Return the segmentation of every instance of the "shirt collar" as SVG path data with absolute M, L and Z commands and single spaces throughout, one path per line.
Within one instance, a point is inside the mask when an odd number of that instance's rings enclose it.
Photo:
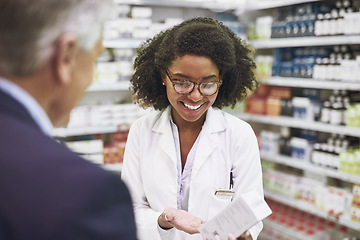
M 51 137 L 52 133 L 53 126 L 48 116 L 44 110 L 40 105 L 30 94 L 20 87 L 10 81 L 0 77 L 0 89 L 12 97 L 25 107 L 25 108 L 43 132 L 43 133 Z

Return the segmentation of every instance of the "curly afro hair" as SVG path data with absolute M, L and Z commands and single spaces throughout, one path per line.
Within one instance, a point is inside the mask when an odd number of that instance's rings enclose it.
M 233 108 L 237 102 L 245 99 L 250 92 L 255 90 L 259 83 L 256 80 L 254 75 L 255 63 L 250 57 L 251 51 L 245 42 L 237 36 L 227 27 L 220 22 L 209 18 L 200 17 L 187 20 L 165 31 L 146 41 L 138 50 L 138 55 L 135 60 L 134 65 L 135 71 L 130 81 L 133 92 L 133 101 L 144 107 L 153 107 L 158 110 L 162 110 L 170 104 L 167 98 L 166 90 L 162 85 L 161 73 L 164 73 L 176 58 L 186 55 L 193 55 L 207 57 L 211 59 L 216 64 L 220 71 L 220 76 L 223 82 L 221 86 L 216 100 L 212 106 L 220 108 L 228 106 Z

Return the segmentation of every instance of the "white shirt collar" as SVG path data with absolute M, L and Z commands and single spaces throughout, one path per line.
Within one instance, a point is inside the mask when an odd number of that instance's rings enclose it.
M 12 82 L 0 77 L 0 89 L 12 97 L 25 107 L 31 116 L 38 125 L 45 135 L 51 136 L 52 132 L 53 126 L 48 116 L 44 110 L 40 105 L 31 95 L 21 88 Z

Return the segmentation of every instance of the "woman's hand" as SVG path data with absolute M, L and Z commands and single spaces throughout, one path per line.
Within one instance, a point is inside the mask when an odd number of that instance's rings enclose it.
M 172 208 L 168 208 L 163 211 L 163 213 L 159 216 L 158 221 L 159 226 L 165 229 L 168 229 L 174 227 L 180 230 L 188 233 L 191 234 L 199 233 L 199 228 L 205 221 L 191 214 L 186 211 Z

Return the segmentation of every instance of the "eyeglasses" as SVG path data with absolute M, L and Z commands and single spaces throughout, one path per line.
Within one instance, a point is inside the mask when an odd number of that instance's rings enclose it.
M 174 75 L 168 70 L 167 69 L 166 73 L 173 85 L 175 91 L 180 94 L 186 94 L 191 93 L 194 89 L 197 84 L 198 86 L 199 91 L 202 95 L 209 96 L 214 95 L 218 90 L 222 83 L 222 81 L 221 80 L 201 83 L 197 83 L 186 79 L 175 79 L 170 75 Z

